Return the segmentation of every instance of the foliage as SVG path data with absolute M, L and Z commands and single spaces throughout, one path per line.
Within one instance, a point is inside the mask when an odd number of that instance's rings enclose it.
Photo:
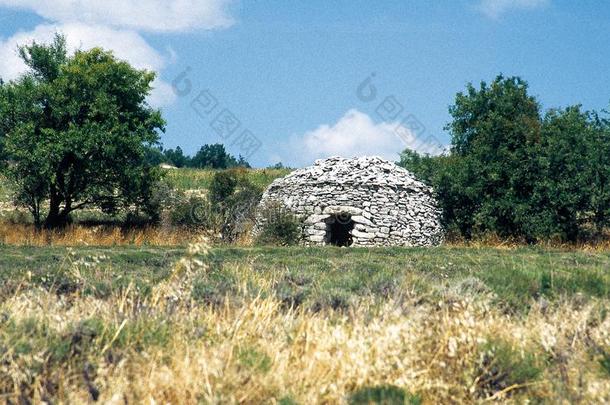
M 209 199 L 211 203 L 216 209 L 220 210 L 223 203 L 224 203 L 234 194 L 239 182 L 239 174 L 235 171 L 220 171 L 215 173 L 212 179 L 209 190 Z
M 169 217 L 171 225 L 181 227 L 193 229 L 214 229 L 218 221 L 216 217 L 212 215 L 212 210 L 210 210 L 208 201 L 204 198 L 195 195 L 187 196 L 182 195 L 174 199 L 173 203 L 169 209 Z
M 97 207 L 106 212 L 113 212 L 134 204 L 138 206 L 145 204 L 159 175 L 157 169 L 145 162 L 146 148 L 157 143 L 159 130 L 163 130 L 164 122 L 159 111 L 152 110 L 144 99 L 150 91 L 154 73 L 136 70 L 127 63 L 118 60 L 110 53 L 97 48 L 86 51 L 78 51 L 72 56 L 67 55 L 65 39 L 58 35 L 52 44 L 44 45 L 34 43 L 20 48 L 20 55 L 31 70 L 18 79 L 2 86 L 0 106 L 1 135 L 4 150 L 11 164 L 4 170 L 16 189 L 16 203 L 28 207 L 38 225 L 42 223 L 43 205 L 48 199 L 49 205 L 44 225 L 49 228 L 66 225 L 72 211 L 86 207 Z
M 608 121 L 594 113 L 583 112 L 579 106 L 550 110 L 541 118 L 540 107 L 535 98 L 529 95 L 527 83 L 519 78 L 498 76 L 489 86 L 483 81 L 478 89 L 469 83 L 466 92 L 457 94 L 455 104 L 449 108 L 453 120 L 447 127 L 452 136 L 451 154 L 440 156 L 423 156 L 405 149 L 398 164 L 409 169 L 425 182 L 433 186 L 443 212 L 443 220 L 449 231 L 455 231 L 467 239 L 491 234 L 533 242 L 540 240 L 557 239 L 573 242 L 587 236 L 587 230 L 594 225 L 599 236 L 609 223 L 610 197 L 609 187 L 610 149 Z
M 598 235 L 601 235 L 604 228 L 610 226 L 610 111 L 606 111 L 601 115 L 593 113 L 593 133 L 590 145 L 590 161 L 591 165 L 588 173 L 591 184 L 591 191 L 592 195 L 591 208 L 594 215 L 593 219 Z
M 421 397 L 408 394 L 402 389 L 398 387 L 387 385 L 389 386 L 378 386 L 361 388 L 349 396 L 349 405 L 369 405 L 373 404 L 386 405 L 421 405 Z
M 287 167 L 281 162 L 277 162 L 279 163 L 276 163 L 267 167 L 267 169 L 276 170 L 280 170 L 289 169 L 289 167 Z
M 242 156 L 237 159 L 226 151 L 224 145 L 220 144 L 215 144 L 209 145 L 207 144 L 202 146 L 198 152 L 192 158 L 189 164 L 190 167 L 201 168 L 224 169 L 235 167 L 242 167 L 249 168 L 250 166 Z
M 161 147 L 151 147 L 147 152 L 147 160 L 152 164 L 166 163 L 179 168 L 190 168 L 223 169 L 238 167 L 249 168 L 251 167 L 244 157 L 240 155 L 236 158 L 225 150 L 224 144 L 205 144 L 200 149 L 193 157 L 184 154 L 182 149 L 179 145 L 174 149 L 164 149 Z
M 259 214 L 263 221 L 261 228 L 257 237 L 257 243 L 263 245 L 269 245 L 288 246 L 297 244 L 301 237 L 302 229 L 302 223 L 295 215 L 285 209 L 280 205 L 276 204 L 272 204 L 263 208 Z
M 162 146 L 150 146 L 145 148 L 145 153 L 144 158 L 147 164 L 153 166 L 157 166 L 161 164 L 166 162 L 163 152 Z
M 440 167 L 447 158 L 446 156 L 431 156 L 427 154 L 422 155 L 410 149 L 406 149 L 400 153 L 400 160 L 396 164 L 401 167 L 405 168 L 416 175 L 417 179 L 429 185 L 434 185 L 438 183 L 437 175 L 442 172 Z
M 561 239 L 573 241 L 578 239 L 591 207 L 592 198 L 591 175 L 592 164 L 591 160 L 591 150 L 594 134 L 589 114 L 582 112 L 577 105 L 561 110 L 550 110 L 542 120 L 541 142 L 538 152 L 534 158 L 540 162 L 538 166 L 540 171 L 536 176 L 531 205 L 539 208 L 538 222 L 531 225 L 539 227 L 532 232 L 540 235 L 559 235 Z
M 535 148 L 539 138 L 540 128 L 539 106 L 536 100 L 527 94 L 528 85 L 519 78 L 506 78 L 499 76 L 488 86 L 484 81 L 478 90 L 469 84 L 465 94 L 457 93 L 455 104 L 449 109 L 454 121 L 447 126 L 452 135 L 452 153 L 458 157 L 449 167 L 449 174 L 453 179 L 452 193 L 457 193 L 457 203 L 447 207 L 446 215 L 449 221 L 456 219 L 463 234 L 470 236 L 473 231 L 482 233 L 492 231 L 503 237 L 516 235 L 533 236 L 528 233 L 526 222 L 532 213 L 528 201 L 533 189 L 532 174 L 537 172 L 536 161 L 530 158 L 535 155 Z M 460 217 L 464 211 L 469 212 L 470 219 Z
M 540 376 L 543 370 L 536 356 L 531 353 L 515 349 L 508 342 L 497 339 L 489 342 L 483 347 L 479 378 L 477 381 L 478 391 L 488 396 L 513 386 L 522 386 L 529 383 L 535 382 Z
M 165 162 L 179 168 L 184 167 L 191 167 L 192 163 L 192 159 L 188 156 L 184 155 L 184 154 L 180 146 L 177 146 L 176 149 L 167 149 L 163 151 L 163 155 L 165 159 Z
M 254 221 L 255 210 L 262 194 L 262 189 L 251 182 L 246 175 L 247 171 L 244 169 L 231 169 L 216 172 L 213 177 L 210 186 L 208 196 L 209 205 L 213 215 L 219 216 L 221 220 L 220 232 L 223 240 L 228 242 L 235 241 L 239 236 L 245 232 L 246 225 Z

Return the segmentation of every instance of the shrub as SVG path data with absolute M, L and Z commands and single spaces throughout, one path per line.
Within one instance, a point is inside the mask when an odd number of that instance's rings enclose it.
M 247 347 L 239 350 L 237 356 L 239 363 L 244 367 L 252 371 L 267 373 L 271 369 L 272 361 L 270 357 L 262 351 L 256 348 L 252 347 Z
M 194 229 L 204 228 L 207 229 L 213 229 L 218 221 L 217 217 L 210 208 L 209 203 L 206 199 L 196 196 L 183 196 L 175 198 L 168 214 L 171 225 L 176 226 Z
M 302 229 L 302 223 L 297 217 L 279 205 L 273 204 L 263 209 L 260 215 L 263 220 L 263 224 L 257 236 L 257 243 L 264 245 L 276 245 L 285 246 L 297 244 L 301 237 Z
M 211 204 L 218 209 L 222 209 L 222 206 L 235 191 L 239 182 L 238 173 L 233 170 L 228 170 L 224 171 L 219 171 L 215 173 L 212 179 L 209 190 L 209 199 Z
M 354 405 L 367 405 L 371 404 L 396 405 L 403 405 L 405 404 L 418 405 L 422 403 L 420 396 L 408 394 L 402 389 L 398 387 L 390 385 L 381 385 L 383 386 L 365 387 L 360 389 L 351 394 L 349 400 L 349 404 Z
M 493 340 L 487 344 L 483 353 L 479 378 L 477 384 L 479 390 L 479 394 L 483 396 L 488 396 L 512 386 L 518 386 L 533 382 L 538 379 L 542 371 L 535 356 L 531 353 L 527 352 L 522 352 L 512 347 L 509 343 L 499 340 Z
M 152 186 L 149 198 L 142 204 L 142 209 L 152 223 L 157 223 L 161 221 L 164 210 L 168 207 L 172 206 L 176 194 L 168 182 L 163 180 L 156 183 Z
M 210 184 L 209 197 L 210 208 L 214 214 L 220 216 L 220 225 L 219 229 L 222 239 L 227 242 L 233 242 L 247 230 L 247 224 L 254 221 L 255 209 L 262 194 L 262 188 L 252 183 L 246 176 L 246 170 L 238 168 L 216 172 Z

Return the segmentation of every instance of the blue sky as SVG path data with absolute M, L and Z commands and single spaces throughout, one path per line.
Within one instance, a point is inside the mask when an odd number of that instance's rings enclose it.
M 379 155 L 392 159 L 406 146 L 433 153 L 450 140 L 443 127 L 449 120 L 448 107 L 467 82 L 491 81 L 498 73 L 522 76 L 546 109 L 580 103 L 587 109 L 603 109 L 610 105 L 610 6 L 603 0 L 497 0 L 413 1 L 310 0 L 306 1 L 202 0 L 108 0 L 104 2 L 84 0 L 0 0 L 0 77 L 15 78 L 24 67 L 15 60 L 15 45 L 34 39 L 47 40 L 57 30 L 65 33 L 72 48 L 101 45 L 137 66 L 158 71 L 159 77 L 150 102 L 162 109 L 168 124 L 162 139 L 166 147 L 182 146 L 187 153 L 194 153 L 202 144 L 223 142 L 233 154 L 245 154 L 255 166 L 265 166 L 279 161 L 300 167 L 326 155 Z M 359 87 L 367 77 L 371 79 L 366 86 Z

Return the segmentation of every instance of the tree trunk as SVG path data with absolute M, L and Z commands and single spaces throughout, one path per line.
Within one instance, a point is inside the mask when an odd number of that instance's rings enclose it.
M 61 199 L 56 193 L 51 195 L 49 210 L 48 214 L 45 220 L 44 227 L 47 229 L 53 229 L 62 228 L 66 226 L 68 222 L 69 207 L 66 207 L 62 210 L 60 210 Z

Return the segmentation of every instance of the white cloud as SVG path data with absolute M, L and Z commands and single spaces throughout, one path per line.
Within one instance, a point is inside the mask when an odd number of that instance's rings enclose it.
M 154 49 L 137 33 L 133 31 L 110 28 L 105 26 L 87 25 L 80 23 L 67 23 L 63 24 L 43 24 L 36 27 L 32 32 L 19 32 L 4 41 L 0 41 L 0 77 L 6 80 L 14 79 L 26 70 L 26 66 L 17 54 L 17 46 L 33 42 L 49 42 L 57 31 L 66 35 L 67 45 L 70 51 L 78 49 L 88 49 L 98 46 L 107 49 L 111 49 L 118 58 L 129 62 L 138 69 L 146 69 L 157 72 L 165 66 L 165 58 Z M 153 106 L 158 107 L 171 104 L 175 98 L 170 85 L 157 78 L 153 84 L 154 89 L 149 97 L 149 101 Z
M 48 20 L 64 23 L 72 23 L 77 22 L 95 25 L 106 25 L 115 27 L 158 32 L 181 31 L 200 28 L 205 29 L 227 28 L 234 22 L 227 12 L 228 0 L 55 0 L 51 1 L 31 0 L 0 0 L 0 6 L 30 10 Z
M 159 32 L 181 32 L 196 29 L 220 29 L 232 25 L 233 21 L 227 12 L 227 7 L 231 0 L 57 0 L 51 1 L 29 0 L 0 0 L 0 7 L 5 7 L 32 11 L 48 21 L 29 32 L 18 32 L 6 39 L 0 38 L 0 76 L 4 79 L 14 79 L 25 71 L 25 66 L 16 53 L 17 46 L 29 43 L 33 40 L 40 42 L 49 42 L 57 31 L 65 35 L 70 49 L 87 49 L 97 46 L 113 51 L 118 58 L 128 61 L 136 68 L 152 70 L 158 73 L 165 67 L 168 58 L 171 64 L 177 59 L 175 53 L 170 49 L 166 58 L 150 46 L 138 32 L 142 31 Z M 152 106 L 159 107 L 169 105 L 175 100 L 175 96 L 169 84 L 157 78 L 153 84 L 154 89 L 148 99 Z
M 408 129 L 402 126 L 397 122 L 388 122 L 376 123 L 366 114 L 355 109 L 351 109 L 334 124 L 330 125 L 325 124 L 300 136 L 293 136 L 288 145 L 288 149 L 282 153 L 270 156 L 272 161 L 281 161 L 296 166 L 310 165 L 315 159 L 333 156 L 351 157 L 369 155 L 377 155 L 392 161 L 397 161 L 399 153 L 407 147 L 421 152 L 432 153 L 441 153 L 437 146 L 428 139 L 419 139 Z
M 550 0 L 480 0 L 478 8 L 482 12 L 487 16 L 491 18 L 498 18 L 507 12 L 514 10 L 531 10 L 544 7 L 550 4 Z

